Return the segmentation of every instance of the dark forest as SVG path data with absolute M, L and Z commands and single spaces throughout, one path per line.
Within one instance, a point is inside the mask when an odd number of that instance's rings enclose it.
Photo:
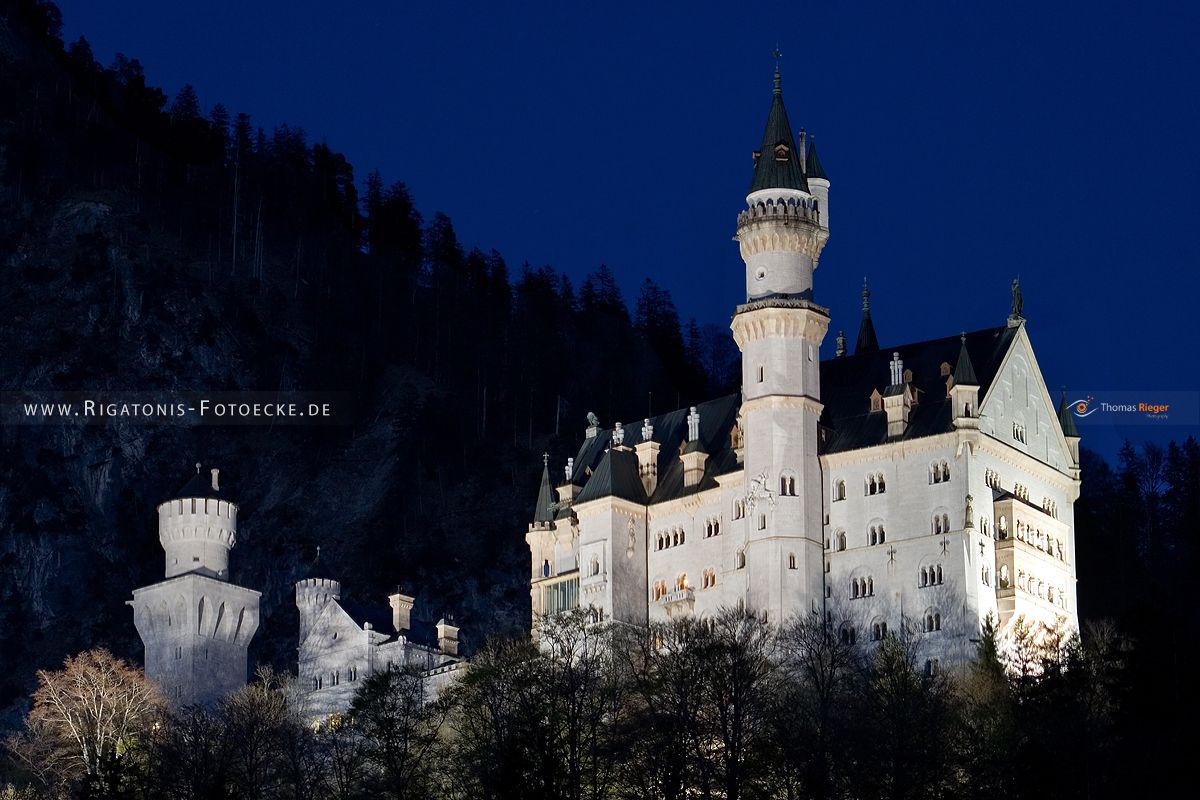
M 801 670 L 812 659 L 833 659 L 845 682 L 816 699 L 807 679 L 764 676 L 762 706 L 750 709 L 765 745 L 738 779 L 694 752 L 657 756 L 648 745 L 677 746 L 699 728 L 706 699 L 695 696 L 697 719 L 663 713 L 646 681 L 692 680 L 670 670 L 703 668 L 689 644 L 679 664 L 604 665 L 583 676 L 563 675 L 554 659 L 520 645 L 529 628 L 528 553 L 522 534 L 531 516 L 544 451 L 558 464 L 574 453 L 590 410 L 604 421 L 659 413 L 737 389 L 737 351 L 726 328 L 682 320 L 668 292 L 647 278 L 630 303 L 603 264 L 577 284 L 551 266 L 507 265 L 499 252 L 461 244 L 448 216 L 421 210 L 404 185 L 371 172 L 361 182 L 341 153 L 285 124 L 267 132 L 249 115 L 184 89 L 169 99 L 131 56 L 99 65 L 85 39 L 63 43 L 59 11 L 47 0 L 0 0 L 0 391 L 343 391 L 353 405 L 350 424 L 306 427 L 150 425 L 120 420 L 106 425 L 5 426 L 0 431 L 0 732 L 20 729 L 41 669 L 58 669 L 66 657 L 97 646 L 134 661 L 141 649 L 125 599 L 162 575 L 153 508 L 188 479 L 196 462 L 221 467 L 242 510 L 241 539 L 232 556 L 233 580 L 263 591 L 262 625 L 250 654 L 268 673 L 227 709 L 183 720 L 170 736 L 220 736 L 231 725 L 262 725 L 263 708 L 286 696 L 284 673 L 294 667 L 297 617 L 291 590 L 322 551 L 351 597 L 378 604 L 398 584 L 414 595 L 424 622 L 454 614 L 481 669 L 455 696 L 456 708 L 398 711 L 387 734 L 422 742 L 433 714 L 459 715 L 499 697 L 530 712 L 533 687 L 556 686 L 581 705 L 541 709 L 578 738 L 564 751 L 517 713 L 502 721 L 514 738 L 488 744 L 489 729 L 470 728 L 469 746 L 426 762 L 465 776 L 461 796 L 950 797 L 1107 797 L 1152 787 L 1186 786 L 1185 724 L 1196 707 L 1197 533 L 1200 529 L 1200 444 L 1192 437 L 1169 446 L 1127 444 L 1114 465 L 1085 448 L 1076 514 L 1082 640 L 1065 642 L 1029 675 L 1009 680 L 991 671 L 986 653 L 970 676 L 922 676 L 899 640 L 868 664 L 804 641 L 804 625 L 780 632 Z M 418 796 L 386 783 L 400 766 L 329 733 L 323 775 L 342 762 L 377 781 L 320 790 L 338 796 Z M 667 630 L 738 671 L 756 644 L 732 616 L 725 635 Z M 155 789 L 165 796 L 306 796 L 279 766 L 269 791 L 247 792 L 230 771 L 219 788 Z M 914 781 L 870 781 L 874 741 L 913 745 L 887 752 L 892 771 Z M 98 778 L 83 789 L 93 796 L 142 796 L 148 784 L 101 786 Z M 402 706 L 409 676 L 368 684 Z M 818 700 L 842 704 L 820 720 L 786 717 Z M 437 797 L 439 778 L 422 771 L 410 786 Z M 181 741 L 168 741 L 153 758 L 181 758 Z M 284 742 L 296 732 L 281 722 L 270 730 Z M 845 736 L 838 746 L 803 736 Z M 617 652 L 636 653 L 643 642 L 623 642 Z M 692 772 L 664 775 L 668 761 Z M 720 689 L 697 678 L 696 692 Z

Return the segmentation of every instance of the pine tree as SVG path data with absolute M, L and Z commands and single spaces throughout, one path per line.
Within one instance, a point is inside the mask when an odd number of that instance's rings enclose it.
M 178 93 L 171 107 L 171 117 L 174 122 L 184 122 L 200 118 L 200 106 L 198 97 L 194 88 L 190 83 L 185 83 Z

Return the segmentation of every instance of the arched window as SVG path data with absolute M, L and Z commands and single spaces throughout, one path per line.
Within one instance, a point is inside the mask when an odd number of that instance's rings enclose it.
M 597 556 L 593 556 L 590 563 L 590 576 L 598 576 L 600 571 L 600 564 L 599 560 Z
M 766 527 L 766 514 L 759 514 L 758 529 L 763 531 Z
M 845 480 L 838 480 L 835 484 L 833 501 L 840 501 L 845 499 L 846 495 Z
M 688 588 L 688 579 L 686 573 L 682 573 L 676 578 L 675 585 L 675 591 L 683 590 Z
M 794 553 L 790 553 L 788 557 L 788 567 L 791 571 L 797 569 L 796 557 Z
M 851 595 L 852 599 L 857 599 L 860 595 L 859 581 L 856 579 L 852 579 L 851 584 Z
M 678 533 L 678 540 L 679 544 L 685 544 L 686 530 L 681 528 Z
M 925 587 L 929 585 L 928 574 L 926 567 L 921 567 L 919 574 L 919 587 Z
M 840 532 L 838 535 L 838 551 L 845 551 L 847 548 L 847 541 L 846 536 L 844 532 Z
M 872 495 L 876 494 L 878 489 L 874 475 L 869 475 L 866 483 L 867 487 L 867 494 Z
M 942 519 L 942 530 L 947 533 L 951 530 L 948 515 L 943 514 Z
M 788 478 L 788 496 L 796 496 L 796 486 L 795 477 L 793 476 Z
M 942 534 L 941 521 L 940 517 L 935 515 L 932 521 L 932 530 L 933 534 Z
M 999 575 L 1000 588 L 1005 589 L 1009 588 L 1010 579 L 1009 576 L 1009 569 L 1007 565 L 1001 565 Z
M 548 560 L 544 560 L 542 567 L 542 577 L 549 577 L 551 569 L 550 564 Z
M 886 487 L 884 477 L 882 473 L 877 475 L 878 493 L 885 493 Z
M 875 526 L 872 526 L 869 531 L 869 542 L 871 545 L 875 545 L 878 543 L 877 534 L 877 530 Z
M 940 585 L 943 583 L 943 574 L 942 567 L 939 563 L 936 568 L 936 583 Z
M 880 525 L 878 529 L 879 538 L 878 543 L 880 544 L 884 544 L 886 540 L 886 535 L 884 526 Z
M 866 580 L 866 595 L 873 596 L 874 592 L 873 587 L 873 577 L 868 576 Z
M 736 555 L 736 569 L 743 569 L 746 565 L 746 556 L 744 550 L 739 550 Z
M 948 482 L 950 479 L 950 473 L 948 465 L 946 462 L 942 462 L 941 467 L 942 482 Z

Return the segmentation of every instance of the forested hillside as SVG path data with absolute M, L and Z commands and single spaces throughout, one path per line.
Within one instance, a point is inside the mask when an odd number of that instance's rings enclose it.
M 343 155 L 287 125 L 267 131 L 212 99 L 207 115 L 190 87 L 168 100 L 131 57 L 100 67 L 84 40 L 63 46 L 57 10 L 50 3 L 7 0 L 0 4 L 0 339 L 0 389 L 13 390 L 249 390 L 343 391 L 353 397 L 352 424 L 321 427 L 189 427 L 124 421 L 105 426 L 8 426 L 0 443 L 0 634 L 8 645 L 0 649 L 0 709 L 28 693 L 35 666 L 56 665 L 66 654 L 100 641 L 128 656 L 141 650 L 125 602 L 133 588 L 162 578 L 154 505 L 188 479 L 195 462 L 216 466 L 243 510 L 232 578 L 263 591 L 263 622 L 251 656 L 285 668 L 294 658 L 297 618 L 290 591 L 321 547 L 352 595 L 374 602 L 399 582 L 418 596 L 417 615 L 455 614 L 469 643 L 528 622 L 524 527 L 531 516 L 544 449 L 560 462 L 575 449 L 590 410 L 607 420 L 675 407 L 729 390 L 737 352 L 724 329 L 682 324 L 668 293 L 648 280 L 630 305 L 604 265 L 576 285 L 550 266 L 508 266 L 499 253 L 464 246 L 445 215 L 420 212 L 404 186 L 371 174 L 361 181 Z

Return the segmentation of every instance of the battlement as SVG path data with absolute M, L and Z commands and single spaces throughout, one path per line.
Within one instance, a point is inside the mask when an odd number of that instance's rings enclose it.
M 810 197 L 794 197 L 790 196 L 756 201 L 737 216 L 737 227 L 739 232 L 745 227 L 768 222 L 786 225 L 796 225 L 800 224 L 821 225 L 821 213 L 818 201 Z
M 197 515 L 224 517 L 232 520 L 236 519 L 238 507 L 233 502 L 212 498 L 180 498 L 161 503 L 157 508 L 160 519 L 180 516 Z
M 296 585 L 297 590 L 317 590 L 318 592 L 325 589 L 335 592 L 340 592 L 340 582 L 332 579 L 320 578 L 309 578 L 297 582 Z

